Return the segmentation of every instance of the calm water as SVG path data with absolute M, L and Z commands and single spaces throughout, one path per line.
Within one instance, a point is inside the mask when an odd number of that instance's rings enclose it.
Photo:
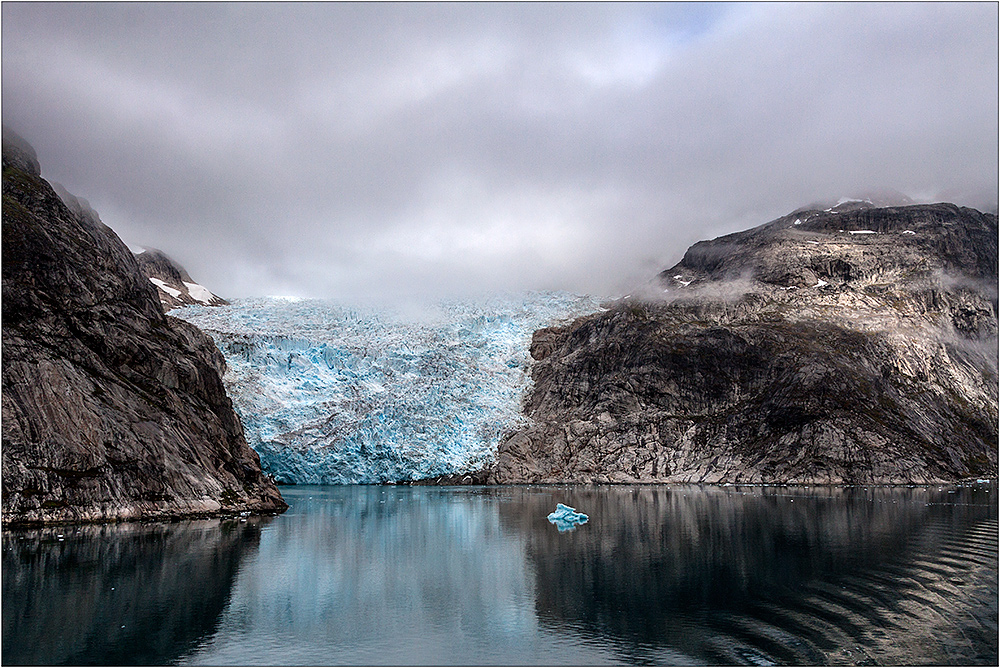
M 282 488 L 291 509 L 282 517 L 65 528 L 3 532 L 2 657 L 3 664 L 208 664 L 213 665 L 436 664 L 906 664 L 997 665 L 997 487 L 993 484 L 964 487 L 888 488 L 608 487 L 570 486 L 463 488 L 351 486 Z M 562 534 L 545 519 L 560 501 L 589 514 L 589 523 Z

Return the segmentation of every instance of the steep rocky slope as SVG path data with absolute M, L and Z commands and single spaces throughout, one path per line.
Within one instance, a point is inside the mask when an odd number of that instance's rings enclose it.
M 181 265 L 161 251 L 153 248 L 146 248 L 135 254 L 140 270 L 156 288 L 162 307 L 166 310 L 186 305 L 201 305 L 218 306 L 228 304 L 226 300 L 213 294 L 205 287 L 195 282 Z M 106 234 L 114 234 L 101 220 L 99 215 L 84 198 L 73 195 L 60 184 L 54 182 L 50 184 L 55 192 L 70 211 L 80 220 L 90 227 L 101 230 Z M 33 154 L 33 150 L 28 146 L 24 150 L 26 155 Z M 21 146 L 27 146 L 22 138 Z
M 198 305 L 219 306 L 228 304 L 227 301 L 211 293 L 208 289 L 194 281 L 182 266 L 158 249 L 147 248 L 135 255 L 141 272 L 156 286 L 161 305 L 167 310 L 186 305 Z
M 604 312 L 581 318 L 569 326 L 536 331 L 532 345 L 534 387 L 524 409 L 534 423 L 501 443 L 493 482 L 698 482 L 897 483 L 943 481 L 997 474 L 997 216 L 946 204 L 878 208 L 855 200 L 825 210 L 801 210 L 754 229 L 693 245 L 678 265 L 662 273 L 643 296 L 619 300 Z
M 246 444 L 240 423 L 220 381 L 225 361 L 210 339 L 190 324 L 163 315 L 154 286 L 140 271 L 134 256 L 115 234 L 76 203 L 68 206 L 42 177 L 32 148 L 4 129 L 3 149 L 2 308 L 2 520 L 4 524 L 163 517 L 237 511 L 272 512 L 287 508 L 272 481 L 261 473 L 259 458 Z

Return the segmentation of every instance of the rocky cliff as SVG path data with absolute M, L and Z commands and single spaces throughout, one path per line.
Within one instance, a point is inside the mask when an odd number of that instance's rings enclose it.
M 661 274 L 644 295 L 623 299 L 568 326 L 536 331 L 532 344 L 534 386 L 524 408 L 533 424 L 502 442 L 491 482 L 671 482 L 916 483 L 996 476 L 998 420 L 997 329 L 997 216 L 947 204 L 880 207 L 856 200 L 822 210 L 800 210 L 757 228 L 694 245 L 677 265 Z
M 177 262 L 158 249 L 146 248 L 134 254 L 141 272 L 156 287 L 160 302 L 165 311 L 184 305 L 199 305 L 220 306 L 229 303 L 194 281 L 185 269 Z M 55 192 L 74 216 L 90 228 L 101 230 L 105 234 L 114 234 L 103 222 L 98 214 L 84 198 L 73 195 L 60 184 L 54 182 L 50 184 Z M 33 155 L 33 150 L 21 139 L 20 144 L 28 147 L 21 150 L 26 155 Z
M 120 239 L 77 201 L 68 206 L 42 177 L 31 146 L 3 129 L 2 318 L 2 524 L 155 518 L 227 512 L 275 512 L 287 508 L 272 481 L 262 474 L 257 454 L 245 443 L 242 428 L 222 385 L 223 357 L 209 338 L 191 324 L 163 315 L 154 285 L 141 273 L 135 258 Z
M 195 282 L 181 265 L 158 249 L 147 248 L 135 255 L 140 270 L 157 289 L 161 305 L 167 310 L 186 305 L 198 305 L 219 306 L 228 304 L 227 301 L 215 295 L 203 286 Z

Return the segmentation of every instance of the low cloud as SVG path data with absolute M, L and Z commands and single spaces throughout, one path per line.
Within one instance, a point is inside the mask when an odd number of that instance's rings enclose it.
M 997 198 L 997 5 L 988 3 L 604 4 L 398 4 L 6 3 L 3 24 L 3 120 L 35 145 L 44 174 L 86 199 L 128 243 L 162 247 L 215 292 L 224 295 L 296 294 L 302 296 L 558 288 L 603 295 L 620 294 L 676 261 L 694 241 L 760 224 L 811 202 L 885 188 L 995 211 Z

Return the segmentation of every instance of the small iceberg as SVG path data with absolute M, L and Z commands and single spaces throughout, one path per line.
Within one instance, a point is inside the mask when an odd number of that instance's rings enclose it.
M 577 512 L 575 509 L 558 502 L 556 510 L 547 516 L 549 522 L 555 524 L 559 531 L 562 532 L 575 529 L 577 525 L 582 525 L 588 521 L 588 515 Z

